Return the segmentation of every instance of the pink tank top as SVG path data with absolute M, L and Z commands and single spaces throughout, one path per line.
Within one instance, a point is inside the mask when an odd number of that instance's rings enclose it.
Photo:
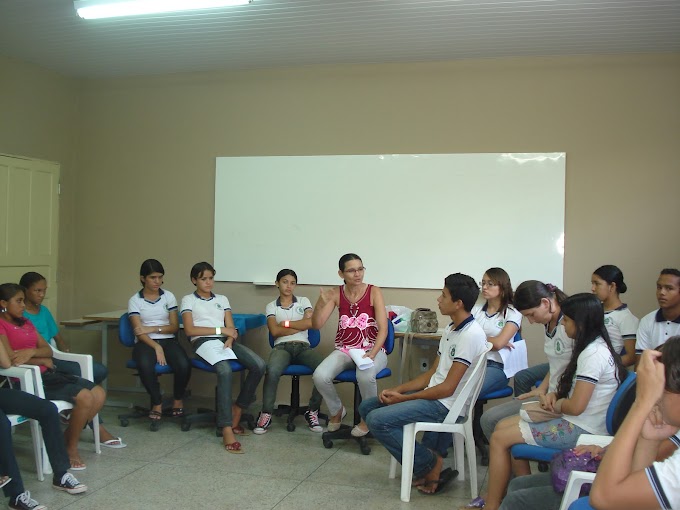
M 364 294 L 356 303 L 350 303 L 344 293 L 344 285 L 339 288 L 339 319 L 335 342 L 335 349 L 350 348 L 361 348 L 365 350 L 370 350 L 374 346 L 378 331 L 374 308 L 371 304 L 371 293 L 372 285 L 368 285 Z

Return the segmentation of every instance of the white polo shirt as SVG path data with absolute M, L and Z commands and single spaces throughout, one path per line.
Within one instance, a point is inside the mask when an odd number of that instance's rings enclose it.
M 655 462 L 650 466 L 645 469 L 648 480 L 654 492 L 661 509 L 665 510 L 680 509 L 680 449 L 675 451 L 673 455 L 662 462 Z
M 500 333 L 507 323 L 513 323 L 520 329 L 522 317 L 521 313 L 511 306 L 508 306 L 504 313 L 497 312 L 491 315 L 487 314 L 487 303 L 475 305 L 471 312 L 474 317 L 476 322 L 482 327 L 487 337 L 495 337 Z M 499 351 L 491 350 L 487 355 L 487 360 L 493 361 L 504 364 Z
M 625 340 L 634 339 L 636 336 L 640 320 L 633 315 L 626 304 L 622 304 L 619 308 L 609 311 L 605 311 L 604 318 L 604 323 L 610 337 L 611 342 L 615 352 L 620 353 L 623 349 Z
M 576 383 L 580 381 L 595 385 L 593 392 L 585 410 L 578 416 L 564 414 L 564 419 L 578 426 L 592 434 L 601 435 L 608 435 L 606 427 L 606 415 L 608 407 L 619 385 L 616 375 L 616 365 L 612 355 L 603 338 L 599 337 L 585 348 L 578 358 L 576 372 L 569 397 L 572 397 Z
M 562 323 L 563 316 L 561 314 L 556 327 L 552 332 L 548 331 L 548 325 L 545 325 L 544 351 L 548 359 L 550 375 L 548 392 L 555 392 L 560 378 L 571 358 L 574 342 L 567 334 Z
M 159 327 L 169 325 L 169 312 L 177 310 L 177 303 L 174 294 L 167 290 L 159 289 L 159 298 L 154 301 L 150 301 L 144 298 L 142 289 L 128 300 L 128 312 L 129 316 L 138 315 L 143 326 Z M 174 334 L 150 333 L 147 335 L 153 340 L 162 339 L 174 338 Z M 138 342 L 137 337 L 134 342 Z
M 195 292 L 183 297 L 180 309 L 182 315 L 187 312 L 191 312 L 194 326 L 216 328 L 225 326 L 224 317 L 226 311 L 231 311 L 230 303 L 226 296 L 222 295 L 216 295 L 211 293 L 211 297 L 206 299 L 201 297 Z M 190 337 L 191 343 L 198 338 L 205 337 L 223 338 L 225 335 L 205 335 Z
M 441 384 L 446 378 L 454 362 L 462 363 L 467 367 L 473 365 L 484 352 L 487 346 L 486 335 L 479 324 L 470 316 L 457 326 L 452 323 L 446 328 L 439 344 L 438 354 L 439 358 L 437 369 L 429 381 L 428 388 Z M 449 409 L 468 380 L 472 370 L 466 370 L 454 393 L 451 396 L 438 400 Z
M 265 313 L 267 318 L 274 317 L 277 323 L 284 321 L 295 321 L 304 319 L 304 315 L 307 310 L 312 310 L 312 305 L 308 298 L 304 297 L 297 298 L 293 295 L 293 303 L 288 307 L 281 307 L 280 297 L 266 305 Z M 274 345 L 294 341 L 309 343 L 307 330 L 303 330 L 292 335 L 283 336 L 275 339 Z
M 671 321 L 665 319 L 661 309 L 659 309 L 648 314 L 641 319 L 639 325 L 636 338 L 636 354 L 640 355 L 646 349 L 654 349 L 658 346 L 663 344 L 672 336 L 680 335 L 680 316 Z

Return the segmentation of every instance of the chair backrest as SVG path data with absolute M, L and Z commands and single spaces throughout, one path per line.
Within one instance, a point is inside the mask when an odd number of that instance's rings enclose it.
M 124 313 L 119 320 L 119 328 L 118 333 L 120 342 L 127 347 L 134 347 L 135 343 L 135 337 L 132 325 L 129 320 L 128 313 Z
M 625 418 L 635 399 L 636 393 L 636 373 L 627 371 L 628 375 L 620 385 L 610 403 L 607 410 L 606 419 L 606 427 L 609 434 L 614 436 Z
M 394 327 L 391 321 L 388 319 L 388 331 L 386 339 L 384 345 L 385 350 L 388 355 L 393 351 L 395 342 L 395 336 Z
M 320 331 L 316 329 L 308 329 L 308 339 L 311 347 L 313 348 L 317 347 L 320 342 Z M 273 349 L 275 340 L 270 331 L 269 336 L 269 344 Z
M 513 343 L 516 342 L 522 341 L 523 339 L 521 335 L 521 331 L 519 328 L 512 339 Z
M 487 353 L 494 347 L 491 343 L 487 342 L 486 348 L 473 366 L 467 368 L 467 370 L 472 370 L 470 376 L 455 400 L 444 422 L 445 423 L 454 423 L 458 420 L 459 416 L 470 414 L 470 410 L 474 405 L 478 397 L 482 387 L 486 370 Z

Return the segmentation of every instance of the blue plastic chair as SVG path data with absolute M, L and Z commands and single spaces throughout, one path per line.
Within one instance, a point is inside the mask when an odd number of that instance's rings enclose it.
M 595 510 L 590 504 L 588 495 L 584 497 L 580 498 L 575 501 L 569 506 L 568 510 Z
M 292 433 L 296 428 L 294 421 L 297 416 L 303 415 L 309 410 L 309 406 L 300 406 L 300 377 L 313 375 L 314 370 L 305 365 L 295 364 L 290 364 L 281 375 L 292 377 L 290 405 L 278 405 L 273 414 L 277 416 L 287 414 L 287 430 Z M 320 334 L 319 330 L 313 329 L 308 330 L 308 338 L 311 348 L 316 348 L 320 342 Z M 269 344 L 273 348 L 276 339 L 269 332 Z M 325 420 L 328 424 L 328 416 L 320 413 L 318 418 Z
M 620 385 L 610 403 L 607 410 L 606 419 L 606 426 L 608 434 L 613 436 L 618 429 L 635 399 L 636 383 L 636 374 L 632 372 L 628 372 L 628 376 Z M 534 460 L 549 463 L 555 454 L 562 450 L 524 444 L 516 444 L 511 449 L 511 454 L 516 459 Z
M 322 441 L 325 448 L 332 448 L 334 439 L 355 439 L 359 444 L 362 455 L 369 455 L 371 450 L 367 443 L 367 437 L 371 435 L 358 438 L 351 436 L 351 429 L 353 428 L 343 424 L 337 431 L 331 432 L 326 431 L 322 435 Z M 361 420 L 359 412 L 359 406 L 362 401 L 356 376 L 356 367 L 343 371 L 335 378 L 334 383 L 348 382 L 354 384 L 354 425 L 357 425 Z M 393 324 L 388 319 L 388 331 L 384 346 L 387 356 L 393 351 L 395 341 Z M 392 375 L 391 369 L 385 368 L 376 374 L 376 380 L 382 379 Z
M 124 313 L 119 319 L 119 327 L 118 332 L 120 341 L 125 347 L 134 348 L 136 336 L 134 334 L 132 324 L 130 323 L 128 313 Z M 151 409 L 140 406 L 132 406 L 133 413 L 121 414 L 117 416 L 122 427 L 128 427 L 130 419 L 147 418 Z M 156 363 L 154 371 L 157 375 L 172 374 L 173 372 L 169 365 L 161 365 Z M 159 430 L 160 424 L 160 420 L 150 420 L 150 424 L 149 429 L 154 432 Z M 126 361 L 126 368 L 137 370 L 136 362 L 132 359 Z M 133 374 L 138 376 L 138 373 Z

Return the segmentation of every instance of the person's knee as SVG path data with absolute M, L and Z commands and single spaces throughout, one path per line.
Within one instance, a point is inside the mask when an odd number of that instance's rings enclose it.
M 264 375 L 267 368 L 265 361 L 261 358 L 257 357 L 250 370 L 254 372 L 259 374 L 260 376 Z
M 314 371 L 312 378 L 314 383 L 316 387 L 332 384 L 332 378 L 325 372 L 318 369 Z
M 230 364 L 224 360 L 223 362 L 219 362 L 214 365 L 214 368 L 219 378 L 227 378 L 225 377 L 231 378 L 232 374 L 232 370 Z
M 95 397 L 90 390 L 82 389 L 76 396 L 74 400 L 75 407 L 78 407 L 84 409 L 88 409 L 92 408 L 95 402 Z

